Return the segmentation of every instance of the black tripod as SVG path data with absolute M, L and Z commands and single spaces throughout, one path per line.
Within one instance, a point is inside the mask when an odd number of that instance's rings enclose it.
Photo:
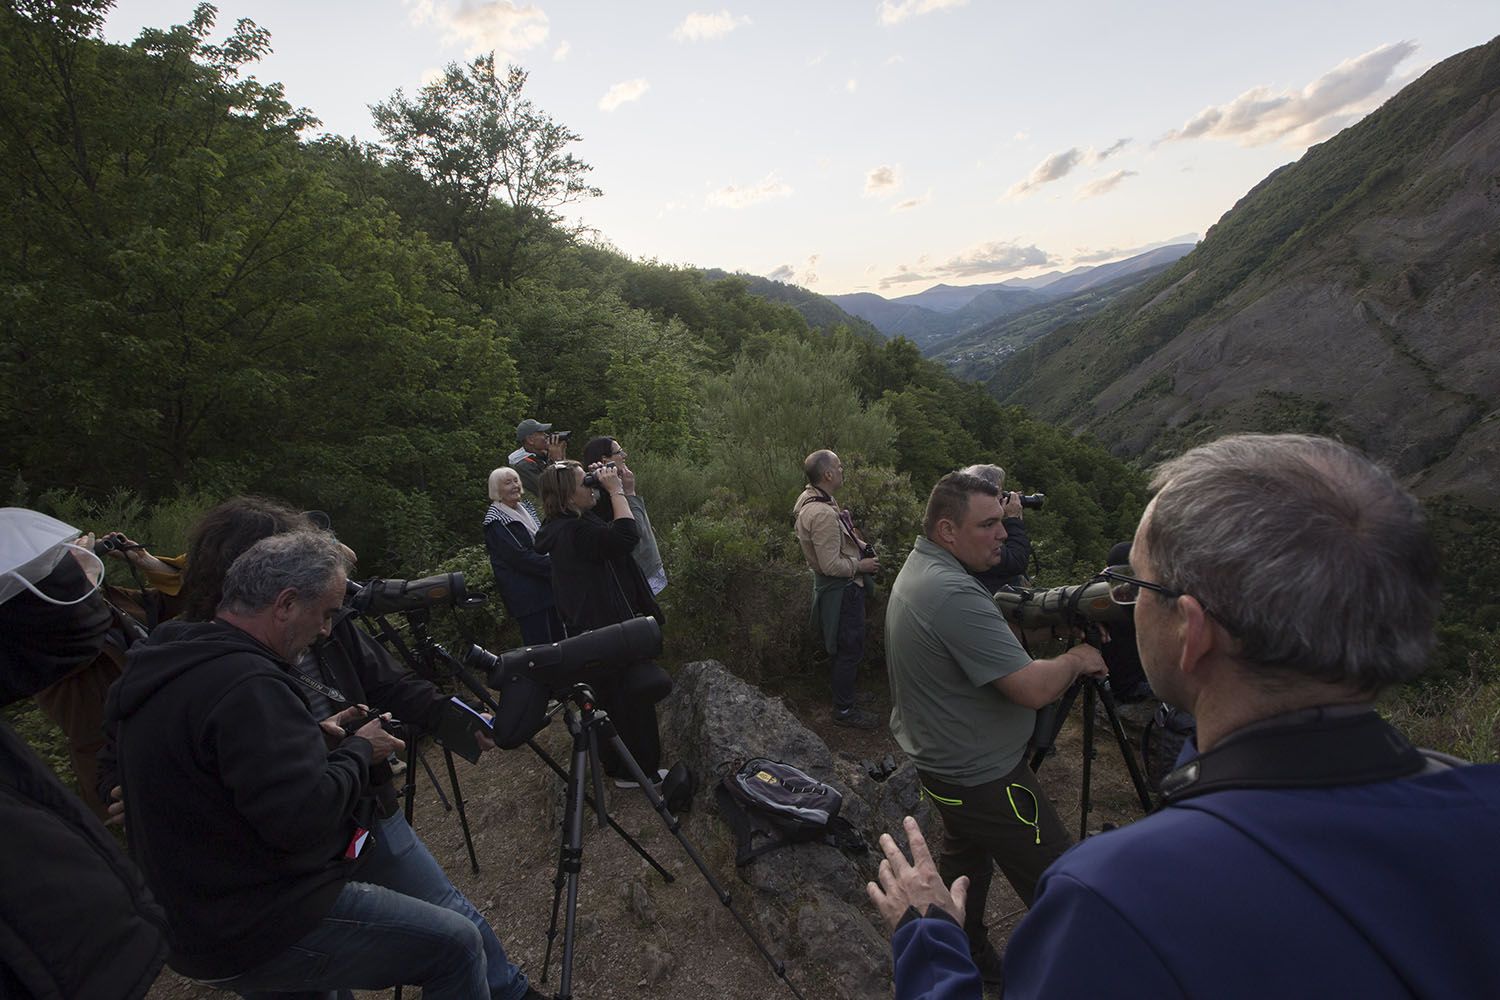
M 478 874 L 479 867 L 452 752 L 445 746 L 443 750 L 453 801 L 451 806 L 435 773 L 418 746 L 419 740 L 414 736 L 407 741 L 407 764 L 403 790 L 405 816 L 408 825 L 412 825 L 414 812 L 416 764 L 420 763 L 430 780 L 445 811 L 452 811 L 456 806 L 472 872 Z M 397 631 L 383 615 L 364 615 L 365 620 L 373 626 L 372 634 L 397 654 L 413 672 L 427 680 L 436 683 L 436 652 L 441 650 L 426 631 L 427 614 L 425 610 L 404 612 L 422 655 L 415 655 Z
M 1079 693 L 1083 692 L 1083 738 L 1080 795 L 1080 841 L 1088 837 L 1088 820 L 1091 809 L 1091 787 L 1092 765 L 1097 753 L 1095 746 L 1095 702 L 1102 704 L 1122 757 L 1127 767 L 1144 812 L 1151 812 L 1152 803 L 1143 773 L 1124 731 L 1108 681 L 1102 678 L 1079 676 L 1059 700 L 1039 712 L 1030 746 L 1031 750 L 1030 767 L 1035 773 L 1047 757 L 1055 752 L 1056 739 Z
M 596 706 L 593 691 L 582 682 L 556 695 L 572 741 L 571 765 L 567 778 L 567 806 L 563 826 L 547 945 L 541 981 L 546 982 L 564 889 L 566 894 L 560 986 L 555 1000 L 570 1000 L 576 924 L 578 881 L 582 871 L 585 773 L 591 777 L 600 828 L 609 819 L 603 804 L 603 772 L 597 755 L 601 741 L 611 745 L 638 786 L 709 885 L 777 975 L 798 1000 L 805 999 L 787 977 L 784 963 L 772 956 L 758 936 L 732 904 L 731 896 L 713 876 L 701 856 L 682 832 L 680 821 L 671 813 L 654 784 L 627 749 L 606 712 Z

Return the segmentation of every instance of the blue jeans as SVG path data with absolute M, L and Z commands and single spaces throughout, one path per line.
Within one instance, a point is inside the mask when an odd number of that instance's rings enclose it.
M 493 1000 L 520 1000 L 529 988 L 526 976 L 509 961 L 500 942 L 484 918 L 451 882 L 406 821 L 400 810 L 388 818 L 377 820 L 373 833 L 374 843 L 368 847 L 358 870 L 364 889 L 384 889 L 392 895 L 429 909 L 440 907 L 441 922 L 430 927 L 436 934 L 440 927 L 458 923 L 453 916 L 462 917 L 477 934 L 475 943 L 482 956 L 478 980 L 485 988 L 475 993 L 469 984 L 453 996 L 489 997 Z M 291 952 L 310 948 L 308 942 L 326 931 L 351 889 L 347 886 L 330 915 L 301 942 L 264 966 L 220 986 L 242 992 L 272 990 L 279 987 L 262 981 L 263 969 L 288 959 Z M 400 983 L 421 983 L 408 972 L 369 987 L 352 978 L 283 979 L 281 988 L 305 991 L 334 988 L 381 989 Z M 365 969 L 360 957 L 374 951 L 396 951 L 399 959 L 401 944 L 373 943 L 361 933 L 353 935 L 343 946 L 360 953 L 339 967 L 355 972 Z M 423 985 L 423 996 L 445 996 L 432 985 Z M 418 946 L 425 950 L 433 947 L 425 941 Z
M 480 935 L 472 923 L 454 912 L 370 883 L 350 882 L 345 885 L 329 912 L 315 928 L 295 944 L 259 966 L 232 979 L 216 981 L 211 985 L 236 992 L 269 992 L 347 989 L 378 990 L 405 983 L 420 985 L 426 1000 L 481 1000 L 489 994 L 485 976 L 485 957 Z

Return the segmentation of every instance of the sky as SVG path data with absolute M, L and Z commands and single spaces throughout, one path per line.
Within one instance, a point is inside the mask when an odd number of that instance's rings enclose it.
M 488 53 L 528 71 L 525 92 L 539 109 L 583 137 L 573 149 L 604 194 L 567 209 L 599 239 L 632 258 L 764 275 L 827 294 L 866 291 L 897 298 L 935 285 L 992 282 L 1122 258 L 1158 245 L 1198 238 L 1271 170 L 1364 116 L 1439 60 L 1488 41 L 1500 27 L 1494 0 L 1305 0 L 1022 3 L 1002 0 L 777 0 L 733 4 L 608 0 L 220 0 L 216 40 L 244 17 L 269 30 L 274 51 L 252 70 L 257 79 L 282 83 L 291 104 L 312 110 L 324 131 L 378 143 L 368 108 L 400 89 L 411 95 L 448 65 Z M 104 36 L 127 43 L 142 29 L 187 22 L 195 5 L 189 0 L 117 0 Z

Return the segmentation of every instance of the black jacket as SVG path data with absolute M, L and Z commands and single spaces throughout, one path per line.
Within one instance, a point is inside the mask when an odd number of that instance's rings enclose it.
M 50 998 L 114 997 L 130 999 L 143 996 L 156 978 L 166 956 L 165 919 L 136 870 L 125 858 L 112 836 L 9 727 L 0 722 L 0 941 L 0 996 Z
M 514 521 L 507 521 L 487 513 L 483 525 L 485 543 L 495 581 L 506 607 L 513 617 L 517 618 L 547 610 L 555 605 L 551 582 L 551 565 L 549 557 L 535 550 L 533 540 L 526 527 Z
M 246 633 L 222 622 L 169 622 L 132 648 L 127 670 L 111 690 L 106 714 L 117 726 L 117 747 L 134 855 L 169 919 L 172 967 L 193 978 L 220 978 L 240 974 L 283 950 L 311 930 L 326 913 L 351 874 L 353 863 L 343 859 L 367 787 L 372 748 L 367 740 L 349 736 L 332 752 L 284 662 Z
M 560 615 L 570 635 L 624 621 L 639 615 L 650 615 L 664 626 L 665 618 L 631 553 L 640 538 L 633 518 L 619 518 L 607 523 L 591 511 L 580 515 L 566 515 L 546 521 L 535 538 L 536 550 L 551 556 L 553 591 Z

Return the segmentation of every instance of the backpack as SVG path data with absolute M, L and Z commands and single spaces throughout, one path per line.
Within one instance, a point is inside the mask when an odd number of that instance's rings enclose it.
M 869 850 L 862 837 L 847 820 L 839 816 L 843 795 L 835 788 L 817 780 L 795 766 L 765 758 L 752 758 L 721 780 L 715 791 L 716 804 L 735 836 L 737 844 L 736 865 L 741 866 L 763 854 L 794 843 L 821 842 L 844 850 L 861 852 Z

